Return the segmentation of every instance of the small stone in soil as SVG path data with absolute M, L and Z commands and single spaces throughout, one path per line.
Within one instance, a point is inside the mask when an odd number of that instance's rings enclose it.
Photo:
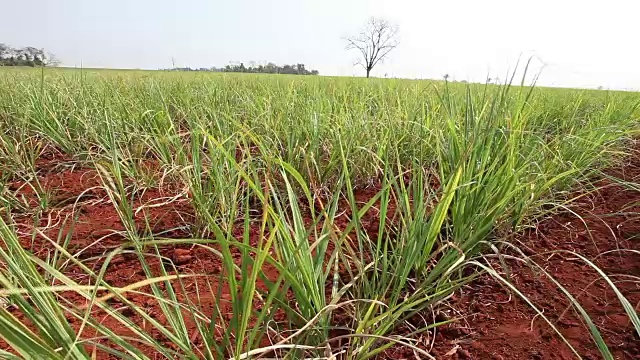
M 472 358 L 470 353 L 468 351 L 461 348 L 460 347 L 457 351 L 457 353 L 460 359 L 470 359 Z
M 533 350 L 530 354 L 531 359 L 536 360 L 541 360 L 542 358 L 541 354 L 537 351 Z
M 175 265 L 183 265 L 188 263 L 192 260 L 193 256 L 191 254 L 190 250 L 186 249 L 175 249 L 173 255 L 172 259 Z

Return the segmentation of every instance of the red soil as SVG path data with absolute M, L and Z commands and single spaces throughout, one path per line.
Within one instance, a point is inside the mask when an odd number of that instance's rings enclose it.
M 534 228 L 519 238 L 517 244 L 523 252 L 549 273 L 576 298 L 598 328 L 615 359 L 640 359 L 640 338 L 611 288 L 593 269 L 571 252 L 584 256 L 604 271 L 627 298 L 637 313 L 640 309 L 640 257 L 637 253 L 615 251 L 621 249 L 640 250 L 640 192 L 629 190 L 607 179 L 599 181 L 600 190 L 588 193 L 570 206 L 571 212 L 545 219 Z M 436 338 L 434 353 L 445 359 L 573 359 L 577 357 L 555 332 L 528 304 L 489 275 L 484 275 L 457 293 L 450 303 L 449 317 L 464 316 L 463 320 L 439 330 Z M 510 276 L 503 274 L 542 311 L 583 358 L 588 359 L 602 358 L 586 327 L 583 319 L 570 305 L 568 298 L 542 273 L 521 262 L 508 261 Z M 635 157 L 621 168 L 609 170 L 608 174 L 636 183 L 640 182 L 640 158 Z M 490 263 L 499 271 L 504 271 L 496 259 L 490 259 Z M 636 276 L 632 280 L 624 275 Z
M 616 249 L 640 249 L 640 204 L 640 192 L 628 191 L 608 180 L 602 180 L 603 189 L 584 196 L 570 207 L 582 219 L 568 213 L 541 221 L 535 228 L 518 239 L 518 245 L 575 296 L 601 331 L 616 359 L 640 358 L 640 340 L 612 292 L 603 281 L 592 282 L 599 278 L 596 273 L 570 253 L 547 253 L 551 251 L 570 250 L 591 259 L 609 275 L 620 274 L 640 276 L 640 256 L 628 252 L 604 253 Z M 438 315 L 447 318 L 464 317 L 460 321 L 436 330 L 436 334 L 424 334 L 424 348 L 440 358 L 466 359 L 566 359 L 575 357 L 569 348 L 531 308 L 514 294 L 510 294 L 492 277 L 484 275 L 456 293 L 449 303 L 451 311 Z M 105 261 L 104 254 L 125 242 L 124 227 L 95 170 L 79 167 L 62 167 L 66 159 L 54 158 L 39 161 L 41 185 L 52 192 L 50 206 L 36 225 L 31 216 L 15 213 L 22 245 L 43 258 L 52 252 L 52 246 L 45 236 L 53 240 L 69 235 L 68 250 L 98 272 Z M 521 263 L 509 261 L 509 279 L 540 308 L 584 358 L 597 360 L 600 356 L 580 317 L 570 308 L 566 297 L 548 279 Z M 152 233 L 174 238 L 189 237 L 195 214 L 186 198 L 177 196 L 181 189 L 164 186 L 140 192 L 134 199 L 134 208 L 141 208 L 134 218 L 141 234 L 147 231 L 145 217 Z M 197 289 L 217 288 L 223 278 L 221 260 L 202 247 L 162 247 L 160 253 L 175 264 L 182 273 L 207 274 L 206 278 L 184 280 L 185 289 L 177 294 L 181 299 L 192 298 Z M 116 256 L 109 264 L 105 277 L 112 286 L 121 287 L 147 278 L 136 255 L 124 253 Z M 640 285 L 635 281 L 619 276 L 612 279 L 637 310 L 640 303 Z M 157 302 L 140 295 L 127 295 L 128 299 L 145 308 L 150 316 L 164 320 Z M 630 163 L 610 173 L 628 180 L 637 180 L 640 175 L 640 159 L 635 159 Z M 25 198 L 32 208 L 38 204 L 34 191 L 20 181 L 14 181 L 9 188 Z M 384 358 L 403 359 L 416 358 L 410 348 L 394 347 L 385 353 Z M 206 290 L 199 306 L 204 313 L 211 314 L 216 300 Z M 222 286 L 222 315 L 227 318 L 231 312 L 228 286 Z M 64 272 L 81 283 L 83 272 L 74 266 L 68 266 Z M 118 322 L 107 319 L 105 325 L 122 334 L 129 333 Z M 375 234 L 379 218 L 362 220 L 368 231 Z M 373 192 L 365 189 L 356 194 L 357 202 L 366 202 Z M 194 324 L 190 324 L 193 333 L 192 340 L 197 347 L 202 343 Z M 153 272 L 159 272 L 159 260 L 152 256 L 149 261 Z M 268 279 L 275 279 L 278 273 L 266 266 L 263 271 Z M 256 228 L 248 240 L 256 247 L 260 236 Z M 129 317 L 139 325 L 144 321 L 138 314 L 130 312 Z M 85 300 L 71 294 L 66 300 L 77 303 Z M 159 333 L 151 331 L 159 341 L 171 345 Z M 499 262 L 494 259 L 488 261 L 504 274 Z M 283 320 L 283 314 L 277 314 L 275 322 Z M 70 225 L 72 216 L 77 216 L 74 226 Z M 112 305 L 117 307 L 119 300 L 111 299 Z M 45 230 L 34 232 L 34 225 Z M 341 228 L 347 222 L 339 220 Z M 266 290 L 262 282 L 257 287 Z

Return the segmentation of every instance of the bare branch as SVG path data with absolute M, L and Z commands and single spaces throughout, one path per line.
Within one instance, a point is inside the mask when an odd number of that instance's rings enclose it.
M 358 50 L 361 56 L 357 64 L 361 65 L 365 70 L 368 78 L 372 69 L 388 55 L 392 50 L 396 48 L 399 43 L 397 38 L 398 32 L 397 27 L 382 19 L 370 18 L 366 25 L 364 30 L 358 35 L 353 37 L 345 38 L 347 43 L 346 50 Z

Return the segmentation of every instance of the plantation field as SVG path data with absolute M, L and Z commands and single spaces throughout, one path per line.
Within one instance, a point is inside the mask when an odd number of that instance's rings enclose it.
M 635 93 L 523 87 L 514 85 L 447 84 L 443 82 L 247 74 L 58 69 L 0 69 L 0 300 L 0 357 L 43 359 L 212 359 L 285 358 L 289 359 L 458 358 L 633 358 L 640 355 L 639 285 L 640 165 L 635 137 L 640 129 L 640 95 Z

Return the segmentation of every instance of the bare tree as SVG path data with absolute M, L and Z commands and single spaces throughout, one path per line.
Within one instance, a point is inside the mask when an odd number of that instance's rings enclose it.
M 347 42 L 347 50 L 357 49 L 360 53 L 360 57 L 356 65 L 361 65 L 366 71 L 366 78 L 370 77 L 371 70 L 391 52 L 399 44 L 398 37 L 398 31 L 397 27 L 382 19 L 378 19 L 371 17 L 365 27 L 357 36 L 345 38 Z

